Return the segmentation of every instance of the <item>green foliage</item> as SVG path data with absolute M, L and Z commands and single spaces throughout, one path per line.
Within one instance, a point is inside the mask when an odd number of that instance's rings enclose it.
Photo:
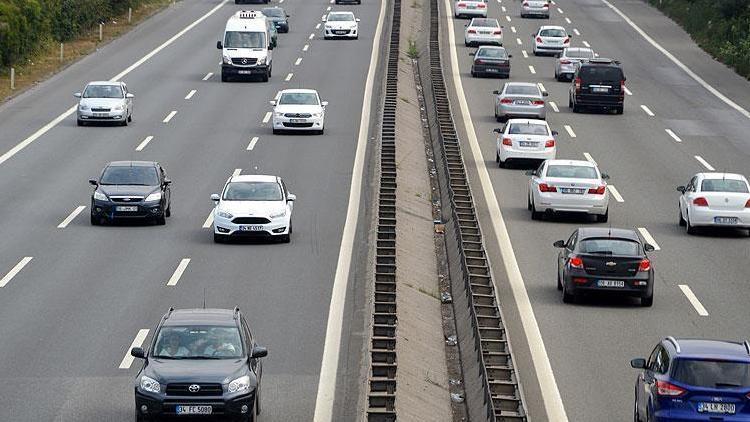
M 651 4 L 656 6 L 682 26 L 702 48 L 719 60 L 734 68 L 741 75 L 750 78 L 750 1 L 744 0 L 650 0 Z

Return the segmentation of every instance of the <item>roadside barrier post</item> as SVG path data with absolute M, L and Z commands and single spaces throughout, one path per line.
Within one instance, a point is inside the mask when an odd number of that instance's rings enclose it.
M 10 72 L 10 84 L 11 90 L 14 90 L 15 88 L 15 71 L 14 67 L 11 67 Z
M 128 10 L 128 24 L 130 24 L 132 20 L 132 8 L 131 6 Z
M 99 41 L 102 41 L 103 39 L 103 25 L 101 22 L 99 25 Z
M 60 43 L 60 54 L 59 56 L 61 64 L 64 60 L 64 44 L 62 43 Z

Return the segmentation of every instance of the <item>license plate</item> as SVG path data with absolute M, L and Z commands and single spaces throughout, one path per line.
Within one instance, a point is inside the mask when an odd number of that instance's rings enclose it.
M 480 34 L 487 35 L 491 34 L 491 32 L 489 31 L 480 31 Z
M 106 113 L 93 113 L 93 117 L 106 117 L 109 115 Z
M 467 9 L 475 9 L 476 7 L 477 6 L 471 5 L 467 5 Z
M 116 209 L 117 211 L 124 212 L 135 212 L 139 209 L 138 208 L 137 206 L 117 206 Z
M 175 413 L 179 415 L 208 415 L 212 414 L 212 406 L 199 406 L 181 405 L 177 405 L 176 408 Z
M 246 70 L 240 70 L 239 69 L 238 74 L 252 74 L 252 71 Z
M 263 226 L 259 225 L 243 225 L 239 227 L 240 231 L 263 231 Z
M 297 119 L 293 118 L 289 120 L 291 121 L 289 122 L 294 123 L 306 123 L 306 119 Z
M 499 72 L 499 69 L 491 68 L 487 68 L 486 71 L 491 73 L 495 73 Z
M 566 194 L 582 194 L 586 191 L 584 189 L 574 188 L 561 188 L 561 193 Z
M 609 88 L 605 87 L 593 87 L 592 90 L 593 93 L 607 93 L 609 92 Z
M 714 217 L 714 222 L 718 224 L 736 224 L 739 222 L 738 221 L 737 217 Z
M 538 143 L 537 142 L 525 141 L 519 141 L 519 146 L 522 147 L 536 147 Z
M 625 286 L 625 282 L 621 280 L 599 280 L 596 284 L 600 287 L 605 287 L 622 288 Z
M 530 105 L 530 101 L 528 100 L 516 100 L 513 102 L 517 105 Z
M 735 404 L 731 403 L 720 403 L 700 402 L 698 405 L 698 411 L 701 412 L 722 413 L 725 414 L 735 414 Z

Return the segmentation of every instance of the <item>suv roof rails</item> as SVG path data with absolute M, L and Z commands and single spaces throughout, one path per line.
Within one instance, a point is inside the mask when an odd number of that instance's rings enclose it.
M 667 335 L 666 340 L 673 344 L 677 354 L 681 353 L 681 350 L 679 345 L 676 339 L 672 336 L 668 336 Z

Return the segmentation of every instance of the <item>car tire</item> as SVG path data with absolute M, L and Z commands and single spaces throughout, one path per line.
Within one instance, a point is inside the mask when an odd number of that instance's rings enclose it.
M 695 227 L 691 225 L 689 218 L 689 213 L 686 217 L 685 221 L 685 225 L 687 234 L 692 235 L 696 234 L 696 230 L 697 231 Z
M 637 407 L 638 399 L 637 392 L 638 391 L 634 392 L 634 404 L 633 408 L 634 422 L 641 422 L 640 416 L 638 410 L 638 405 Z
M 261 81 L 264 82 L 268 82 L 270 78 L 270 68 L 266 73 L 261 76 Z
M 162 216 L 156 217 L 155 220 L 156 225 L 165 225 L 166 223 L 166 218 L 163 214 Z
M 149 422 L 152 420 L 146 416 L 140 414 L 137 409 L 136 409 L 134 413 L 134 421 L 137 422 Z
M 615 114 L 620 115 L 622 115 L 624 111 L 624 107 L 622 106 L 620 106 L 615 108 Z
M 653 304 L 653 292 L 652 294 L 646 297 L 643 297 L 640 299 L 642 308 L 643 307 L 651 307 Z
M 605 212 L 605 214 L 600 215 L 596 215 L 596 221 L 600 223 L 606 223 L 608 220 L 608 208 Z
M 275 128 L 273 128 L 272 131 L 273 134 L 275 135 L 280 133 L 280 130 L 279 130 Z
M 581 111 L 581 106 L 577 105 L 578 104 L 573 103 L 572 108 L 574 113 L 580 113 Z
M 496 150 L 496 163 L 499 163 L 500 161 L 500 157 L 498 152 Z
M 128 115 L 128 122 L 132 123 L 132 113 Z
M 569 100 L 568 107 L 572 109 L 573 107 L 573 101 L 571 96 L 569 94 Z
M 562 301 L 565 303 L 575 303 L 576 301 L 576 296 L 577 295 L 568 293 L 565 283 L 562 283 Z
M 477 77 L 477 73 L 475 71 L 471 70 L 470 75 L 471 73 L 471 76 L 475 78 Z
M 531 219 L 534 220 L 541 220 L 542 218 L 543 213 L 541 212 L 536 211 L 533 201 L 531 201 Z
M 563 291 L 563 287 L 560 275 L 559 268 L 557 271 L 557 290 Z
M 502 161 L 498 156 L 498 161 L 497 161 L 499 169 L 500 168 L 507 168 L 507 159 L 506 161 Z
M 165 217 L 171 217 L 171 204 L 166 208 L 165 213 Z
M 229 77 L 223 72 L 221 74 L 221 81 L 223 82 L 227 82 L 229 81 Z
M 466 47 L 470 47 L 470 43 L 469 42 L 465 40 L 465 45 Z
M 128 126 L 128 121 L 127 116 L 126 119 L 125 117 L 121 123 L 120 121 L 120 125 L 123 126 Z
M 686 222 L 682 215 L 682 213 L 680 208 L 678 205 L 678 224 L 680 227 L 684 227 L 686 224 Z
M 92 214 L 90 216 L 90 224 L 93 226 L 97 226 L 101 225 L 101 218 Z

